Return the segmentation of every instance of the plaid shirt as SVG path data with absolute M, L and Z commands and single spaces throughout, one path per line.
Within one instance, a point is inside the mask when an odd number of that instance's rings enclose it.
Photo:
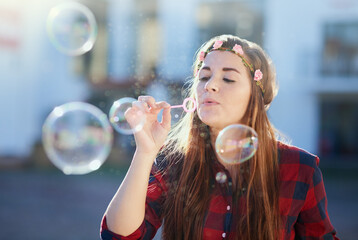
M 321 172 L 318 166 L 319 160 L 317 156 L 312 155 L 301 149 L 281 143 L 279 143 L 279 168 L 280 188 L 279 205 L 282 223 L 282 228 L 280 232 L 280 239 L 284 240 L 303 239 L 309 240 L 320 239 L 324 240 L 333 239 L 337 239 L 335 230 L 331 224 L 327 210 L 327 199 Z M 231 227 L 233 224 L 233 213 L 239 211 L 244 211 L 244 201 L 240 201 L 239 206 L 233 206 L 232 199 L 231 178 L 228 171 L 219 163 L 214 166 L 214 172 L 225 172 L 228 177 L 228 184 L 215 183 L 203 230 L 203 239 L 232 239 L 234 234 Z M 160 208 L 164 200 L 166 189 L 165 177 L 153 170 L 154 166 L 149 179 L 149 184 L 147 194 L 145 218 L 141 226 L 130 235 L 125 237 L 114 233 L 109 230 L 106 223 L 106 217 L 102 218 L 101 235 L 103 240 L 151 239 L 154 237 L 157 230 L 162 225 L 162 218 L 159 216 Z

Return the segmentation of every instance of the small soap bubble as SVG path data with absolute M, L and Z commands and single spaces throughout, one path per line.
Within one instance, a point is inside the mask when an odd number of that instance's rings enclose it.
M 217 182 L 220 183 L 225 183 L 227 180 L 227 175 L 223 172 L 219 172 L 215 175 L 217 176 L 215 177 Z
M 97 34 L 97 25 L 96 20 L 92 12 L 85 6 L 77 2 L 65 2 L 53 7 L 48 14 L 46 28 L 47 26 L 47 32 L 50 40 L 56 49 L 65 54 L 72 56 L 79 56 L 91 50 L 96 40 Z
M 137 132 L 141 130 L 142 130 L 146 120 L 145 114 L 143 112 L 139 111 L 136 112 L 135 121 L 132 125 L 133 125 L 133 127 L 128 123 L 125 117 L 125 114 L 128 109 L 132 107 L 132 102 L 136 101 L 136 99 L 128 97 L 125 97 L 115 101 L 110 109 L 109 115 L 109 119 L 112 125 L 116 131 L 122 134 L 129 135 Z
M 70 102 L 54 108 L 45 121 L 43 125 L 42 139 L 44 148 L 47 155 L 52 163 L 66 174 L 85 174 L 97 170 L 104 162 L 107 158 L 111 150 L 113 137 L 113 131 L 109 123 L 106 115 L 99 109 L 91 104 L 80 102 Z
M 233 124 L 223 129 L 219 134 L 216 140 L 215 147 L 216 151 L 219 156 L 225 163 L 232 164 L 236 164 L 244 162 L 251 158 L 255 153 L 257 149 L 258 145 L 258 138 L 257 134 L 254 129 L 248 126 L 239 124 Z

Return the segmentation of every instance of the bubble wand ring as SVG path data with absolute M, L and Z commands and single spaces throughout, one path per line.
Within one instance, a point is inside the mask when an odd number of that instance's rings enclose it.
M 194 112 L 195 111 L 197 106 L 196 103 L 195 99 L 193 98 L 185 98 L 182 105 L 176 105 L 169 107 L 172 108 L 178 108 L 182 107 L 183 108 L 185 112 L 190 113 Z M 193 105 L 193 107 L 189 109 L 188 109 L 186 105 L 188 101 L 191 101 Z

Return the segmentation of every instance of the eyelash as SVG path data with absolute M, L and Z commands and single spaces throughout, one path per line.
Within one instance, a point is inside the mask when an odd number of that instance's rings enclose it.
M 236 81 L 226 78 L 223 79 L 225 82 L 232 83 Z
M 231 80 L 227 78 L 223 78 L 224 81 L 228 83 L 232 83 L 236 81 L 232 80 Z M 198 80 L 202 81 L 206 81 L 210 78 L 208 77 L 203 77 Z
M 201 81 L 206 81 L 210 78 L 206 77 L 203 77 L 198 79 Z

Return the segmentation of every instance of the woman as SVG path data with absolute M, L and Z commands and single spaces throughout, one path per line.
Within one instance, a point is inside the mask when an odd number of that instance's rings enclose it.
M 338 239 L 328 217 L 326 196 L 321 173 L 318 167 L 318 157 L 298 148 L 281 143 L 275 139 L 275 132 L 269 121 L 266 112 L 277 92 L 274 69 L 270 59 L 258 45 L 231 35 L 223 35 L 211 39 L 199 49 L 193 68 L 193 73 L 188 95 L 196 99 L 198 108 L 194 113 L 188 114 L 170 131 L 170 105 L 165 102 L 156 102 L 151 96 L 141 96 L 126 113 L 126 118 L 131 125 L 135 125 L 135 117 L 139 110 L 146 112 L 147 120 L 143 130 L 135 134 L 137 148 L 126 176 L 107 209 L 102 222 L 101 235 L 103 239 L 152 239 L 158 228 L 163 224 L 162 235 L 163 239 L 293 239 Z M 235 123 L 246 124 L 258 132 L 259 146 L 256 153 L 250 160 L 238 165 L 227 164 L 215 152 L 213 148 L 218 133 L 227 126 Z M 228 177 L 225 183 L 215 181 L 216 173 L 223 173 Z M 164 108 L 162 122 L 157 122 L 157 114 Z

